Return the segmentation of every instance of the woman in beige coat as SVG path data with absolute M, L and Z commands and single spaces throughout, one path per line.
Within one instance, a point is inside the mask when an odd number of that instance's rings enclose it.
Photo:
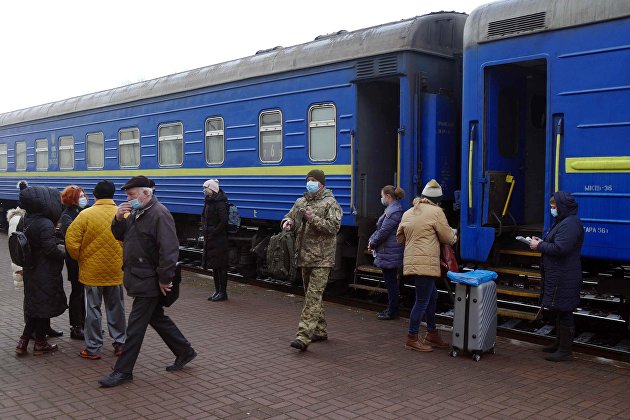
M 440 277 L 440 243 L 454 244 L 457 238 L 454 230 L 450 228 L 444 213 L 439 204 L 442 198 L 442 190 L 440 186 L 435 180 L 430 180 L 422 191 L 421 197 L 415 199 L 413 207 L 404 213 L 397 231 L 397 240 L 405 245 L 403 267 L 403 275 L 412 277 L 415 283 L 416 299 L 410 315 L 406 348 L 418 351 L 432 351 L 432 347 L 448 347 L 447 343 L 442 340 L 436 328 L 435 316 L 437 296 L 437 290 L 435 286 L 436 279 Z M 426 314 L 427 333 L 422 341 L 418 341 L 418 334 L 421 320 Z

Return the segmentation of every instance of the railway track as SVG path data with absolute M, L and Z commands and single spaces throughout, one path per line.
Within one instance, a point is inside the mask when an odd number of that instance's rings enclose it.
M 574 351 L 599 357 L 626 362 L 630 362 L 630 339 L 617 336 L 625 333 L 627 338 L 627 324 L 618 320 L 613 322 L 621 327 L 611 331 L 601 326 L 609 325 L 611 319 L 604 317 L 598 317 L 603 323 L 592 324 L 606 330 L 595 333 L 584 329 L 578 333 L 574 341 Z M 543 321 L 532 321 L 528 311 L 533 306 L 528 303 L 520 303 L 528 308 L 512 309 L 501 308 L 498 312 L 498 336 L 539 344 L 548 344 L 555 338 L 551 334 L 553 329 L 550 324 Z M 334 294 L 327 292 L 324 297 L 326 301 L 369 310 L 376 312 L 384 309 L 384 294 L 371 290 L 381 287 L 377 278 L 366 278 L 367 282 L 372 281 L 374 285 L 361 288 L 348 287 L 342 294 Z M 270 288 L 287 293 L 303 295 L 303 288 L 286 281 L 278 280 L 268 277 L 245 277 L 236 272 L 229 272 L 231 280 L 261 287 Z M 452 306 L 448 306 L 448 290 L 439 290 L 442 303 L 442 309 L 437 315 L 441 323 L 445 325 L 452 325 L 453 313 Z M 183 268 L 188 271 L 208 275 L 208 271 L 201 269 L 195 260 L 184 260 Z M 401 313 L 402 317 L 408 317 L 412 302 L 403 298 L 401 305 Z M 498 302 L 504 306 L 519 308 L 519 302 L 515 300 L 506 300 L 499 297 Z M 516 287 L 512 296 L 528 298 L 532 296 L 520 296 Z M 404 289 L 412 289 L 413 285 L 404 285 Z M 413 295 L 402 291 L 403 297 Z M 576 318 L 581 316 L 578 311 Z

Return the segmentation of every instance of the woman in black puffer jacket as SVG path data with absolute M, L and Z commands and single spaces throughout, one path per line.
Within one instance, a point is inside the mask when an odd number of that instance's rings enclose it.
M 582 274 L 580 254 L 584 238 L 584 230 L 582 222 L 578 216 L 578 204 L 569 192 L 559 191 L 554 193 L 550 201 L 551 213 L 554 219 L 551 229 L 542 239 L 534 237 L 530 245 L 531 249 L 540 251 L 542 255 L 542 306 L 556 313 L 556 342 L 550 346 L 543 348 L 543 351 L 553 353 L 545 359 L 556 362 L 571 360 L 572 353 L 571 348 L 575 331 L 573 313 L 579 304 L 582 279 Z
M 215 179 L 211 179 L 204 182 L 204 193 L 205 197 L 204 206 L 202 213 L 202 221 L 204 237 L 204 247 L 203 260 L 202 264 L 204 269 L 212 268 L 213 272 L 213 276 L 215 287 L 215 293 L 207 299 L 214 302 L 227 300 L 227 289 L 228 249 L 228 211 L 227 196 L 222 189 L 219 188 L 219 181 Z
M 67 308 L 62 275 L 65 253 L 57 244 L 55 226 L 60 216 L 62 209 L 59 192 L 55 189 L 46 187 L 37 186 L 26 188 L 20 192 L 19 205 L 27 212 L 18 229 L 25 231 L 31 250 L 31 263 L 29 267 L 23 267 L 24 287 L 24 312 L 26 319 L 25 328 L 16 348 L 16 353 L 20 355 L 25 354 L 31 335 L 35 335 L 34 355 L 39 355 L 57 350 L 57 345 L 50 345 L 46 339 L 46 329 L 49 324 L 50 318 L 61 315 Z

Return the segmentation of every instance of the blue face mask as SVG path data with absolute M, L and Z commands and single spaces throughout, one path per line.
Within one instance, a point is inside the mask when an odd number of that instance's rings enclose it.
M 133 209 L 139 209 L 143 206 L 142 205 L 136 197 L 135 199 L 131 200 L 128 202 Z
M 551 208 L 550 210 L 551 214 L 553 217 L 557 217 L 558 216 L 558 212 L 556 208 Z
M 78 202 L 79 207 L 83 208 L 87 206 L 88 202 L 87 198 L 83 197 L 81 197 Z
M 311 193 L 317 192 L 319 188 L 319 183 L 316 181 L 308 181 L 306 184 L 306 190 Z
M 388 204 L 382 196 L 381 198 L 381 202 L 383 206 L 388 206 Z

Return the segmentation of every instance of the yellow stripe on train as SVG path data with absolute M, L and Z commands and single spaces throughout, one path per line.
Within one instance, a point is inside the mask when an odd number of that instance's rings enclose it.
M 565 163 L 566 173 L 605 173 L 626 172 L 630 172 L 630 156 L 609 156 L 607 157 L 580 157 L 566 158 Z

